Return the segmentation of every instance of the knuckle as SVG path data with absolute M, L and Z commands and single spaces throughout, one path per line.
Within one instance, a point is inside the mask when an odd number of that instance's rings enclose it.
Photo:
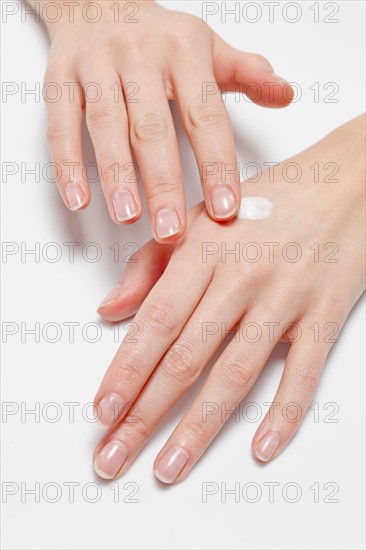
M 168 121 L 162 116 L 155 113 L 146 113 L 132 122 L 130 129 L 130 134 L 131 142 L 137 145 L 143 143 L 153 143 L 166 140 L 168 139 Z
M 317 368 L 312 365 L 308 363 L 304 363 L 297 365 L 292 374 L 292 381 L 295 386 L 304 390 L 312 392 L 317 388 L 319 381 L 320 376 L 320 372 Z
M 120 47 L 121 43 L 125 49 L 131 53 L 135 54 L 140 57 L 142 51 L 144 51 L 149 38 L 149 33 L 145 32 L 141 29 L 137 30 L 135 28 L 132 30 L 128 30 L 122 34 L 119 29 L 115 34 L 114 39 L 115 43 Z M 133 24 L 132 27 L 136 27 Z
M 203 130 L 216 129 L 220 125 L 227 121 L 225 110 L 211 103 L 196 102 L 189 108 L 187 117 L 189 128 L 192 130 Z
M 256 54 L 252 54 L 252 61 L 257 65 L 259 65 L 265 68 L 268 67 L 269 63 L 266 57 L 265 57 L 260 54 L 254 53 Z
M 246 289 L 250 288 L 257 284 L 258 286 L 258 280 L 256 276 L 256 268 L 255 264 L 250 264 L 247 269 L 243 270 L 241 266 L 235 270 L 237 277 L 236 281 L 239 288 Z
M 333 321 L 345 319 L 347 312 L 344 302 L 339 293 L 333 292 L 329 292 L 323 296 L 321 303 L 320 308 L 325 314 L 329 316 L 329 312 L 331 312 Z
M 78 50 L 78 54 L 80 59 L 83 60 L 93 59 L 94 54 L 95 56 L 95 50 L 102 44 L 98 44 L 98 39 L 92 33 L 90 36 L 89 34 L 89 39 L 80 44 Z
M 197 32 L 197 29 L 193 28 L 190 20 L 188 26 L 186 21 L 177 20 L 175 23 L 173 28 L 167 30 L 167 35 L 171 46 L 174 51 L 181 54 L 190 54 L 194 57 L 197 50 L 202 44 L 202 37 L 201 32 Z
M 186 385 L 194 382 L 197 378 L 199 371 L 196 363 L 194 360 L 194 352 L 192 346 L 185 342 L 177 342 L 170 348 L 164 357 L 161 364 L 161 368 L 169 377 Z
M 79 46 L 78 51 L 78 56 L 80 60 L 84 63 L 86 63 L 95 56 L 96 51 L 100 51 L 102 45 L 97 38 L 93 37 L 89 37 L 89 40 L 85 41 Z
M 181 181 L 177 180 L 176 176 L 165 174 L 159 174 L 152 174 L 149 178 L 149 186 L 146 186 L 145 192 L 145 196 L 147 201 L 153 201 L 163 195 L 168 195 L 171 200 L 173 194 L 177 194 L 180 190 L 182 184 Z
M 47 139 L 48 143 L 52 146 L 62 146 L 68 143 L 70 139 L 70 129 L 67 124 L 58 122 L 53 122 L 48 125 L 47 134 Z
M 220 365 L 218 373 L 220 377 L 226 385 L 238 387 L 241 391 L 247 391 L 251 386 L 254 380 L 254 362 L 251 358 L 245 357 L 241 357 L 236 360 L 226 360 Z
M 114 123 L 118 120 L 119 115 L 118 110 L 115 106 L 111 105 L 98 105 L 94 104 L 89 106 L 86 117 L 87 123 L 88 128 L 94 129 L 112 125 Z
M 209 433 L 207 429 L 204 424 L 200 420 L 196 419 L 191 419 L 185 424 L 184 429 L 184 435 L 185 439 L 190 440 L 188 441 L 198 442 L 200 447 L 206 447 L 209 443 L 211 438 Z
M 115 366 L 113 370 L 113 381 L 117 386 L 122 387 L 128 384 L 135 385 L 139 382 L 141 378 L 141 374 L 140 369 L 137 364 L 130 361 L 123 360 L 123 362 Z
M 155 334 L 162 336 L 170 335 L 176 332 L 177 326 L 177 316 L 172 305 L 166 302 L 161 302 L 158 304 L 151 304 L 147 305 L 145 315 L 147 316 L 145 321 L 151 331 Z
M 86 63 L 90 64 L 91 60 L 94 60 L 96 55 L 106 50 L 106 43 L 105 34 L 97 28 L 93 29 L 95 30 L 90 30 L 87 40 L 83 40 L 80 44 L 77 51 L 79 59 Z

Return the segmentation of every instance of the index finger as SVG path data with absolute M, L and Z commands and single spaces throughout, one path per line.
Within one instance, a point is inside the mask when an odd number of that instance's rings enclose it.
M 198 69 L 194 68 L 185 71 L 181 69 L 174 74 L 174 86 L 181 115 L 186 131 L 192 145 L 198 166 L 206 205 L 209 214 L 215 221 L 226 221 L 232 219 L 237 215 L 241 198 L 240 183 L 233 133 L 227 111 L 221 99 L 221 93 L 205 93 L 205 84 L 215 84 L 215 79 L 212 72 L 204 66 Z M 197 74 L 203 75 L 203 78 L 197 78 Z
M 94 401 L 98 418 L 103 427 L 109 428 L 122 419 L 129 407 L 135 399 L 148 378 L 166 351 L 177 337 L 192 314 L 210 282 L 213 268 L 207 264 L 207 269 L 203 269 L 199 263 L 196 270 L 192 265 L 189 271 L 183 269 L 188 260 L 180 253 L 177 260 L 170 262 L 166 270 L 146 299 L 137 314 L 103 379 Z

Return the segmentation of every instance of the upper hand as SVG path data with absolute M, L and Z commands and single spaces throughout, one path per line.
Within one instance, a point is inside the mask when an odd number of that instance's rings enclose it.
M 160 244 L 177 242 L 186 229 L 186 212 L 183 179 L 176 136 L 168 100 L 176 100 L 184 126 L 193 148 L 200 174 L 207 211 L 213 219 L 224 221 L 234 218 L 239 210 L 240 189 L 233 133 L 220 91 L 240 90 L 260 105 L 270 107 L 283 107 L 291 101 L 293 93 L 289 84 L 275 75 L 269 62 L 259 55 L 241 52 L 229 46 L 204 23 L 194 16 L 167 10 L 151 1 L 135 2 L 138 12 L 131 15 L 131 2 L 125 11 L 126 2 L 120 2 L 119 19 L 116 23 L 116 2 L 105 0 L 101 4 L 102 16 L 98 22 L 92 24 L 81 17 L 76 9 L 75 21 L 71 24 L 63 19 L 57 24 L 47 24 L 52 43 L 45 80 L 46 100 L 48 112 L 48 140 L 53 161 L 58 165 L 57 183 L 65 204 L 72 210 L 84 209 L 90 201 L 90 191 L 83 163 L 81 131 L 82 111 L 86 110 L 86 121 L 95 150 L 101 183 L 110 215 L 116 223 L 132 223 L 141 216 L 142 208 L 137 183 L 137 165 L 133 162 L 132 149 L 135 155 L 143 184 L 154 237 Z M 226 174 L 224 182 L 222 165 Z

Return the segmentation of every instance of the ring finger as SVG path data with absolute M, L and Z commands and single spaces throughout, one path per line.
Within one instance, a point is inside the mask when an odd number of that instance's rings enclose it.
M 184 233 L 186 226 L 186 211 L 183 178 L 175 130 L 165 89 L 162 80 L 154 74 L 145 74 L 128 66 L 124 71 L 123 67 L 121 73 L 125 92 L 130 128 L 130 139 L 138 163 L 144 189 L 154 237 L 158 242 L 165 243 L 176 242 Z M 131 98 L 129 90 L 131 85 L 135 92 Z

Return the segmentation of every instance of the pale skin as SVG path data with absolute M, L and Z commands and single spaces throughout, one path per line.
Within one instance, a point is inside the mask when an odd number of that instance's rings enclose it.
M 190 211 L 187 234 L 178 244 L 167 247 L 151 241 L 136 254 L 137 263 L 129 264 L 118 287 L 99 308 L 102 318 L 113 321 L 125 319 L 136 313 L 133 324 L 106 373 L 95 397 L 96 413 L 108 431 L 94 452 L 94 467 L 100 476 L 111 479 L 125 473 L 161 421 L 176 402 L 195 382 L 222 342 L 224 334 L 214 326 L 236 331 L 237 335 L 226 347 L 214 364 L 202 389 L 161 450 L 154 463 L 155 475 L 166 484 L 184 480 L 222 427 L 223 418 L 216 408 L 223 404 L 230 411 L 243 400 L 255 383 L 276 343 L 283 339 L 291 344 L 280 383 L 271 408 L 261 423 L 252 441 L 252 454 L 264 463 L 274 459 L 284 450 L 297 431 L 312 400 L 329 352 L 353 306 L 364 290 L 365 240 L 365 208 L 364 117 L 360 116 L 336 130 L 319 142 L 290 160 L 301 166 L 301 178 L 295 183 L 285 182 L 283 176 L 286 161 L 274 169 L 263 172 L 258 182 L 248 181 L 241 185 L 241 195 L 266 197 L 274 203 L 273 215 L 263 220 L 234 220 L 224 225 L 211 220 L 202 203 Z M 316 181 L 309 167 L 318 161 L 320 168 L 333 161 L 340 168 L 335 176 L 336 182 Z M 247 243 L 257 243 L 262 254 L 256 262 L 247 261 L 258 253 L 258 247 L 243 256 L 242 247 Z M 232 254 L 222 255 L 222 245 L 233 251 L 236 242 L 241 246 L 239 260 Z M 286 243 L 297 243 L 298 248 L 282 254 Z M 268 242 L 277 243 L 273 256 L 269 261 Z M 209 254 L 203 255 L 207 242 L 216 244 Z M 283 416 L 284 405 L 292 402 L 296 405 Z M 302 257 L 296 262 L 290 261 L 300 253 Z M 203 329 L 210 326 L 209 334 Z
M 231 329 L 237 334 L 217 359 L 201 391 L 157 457 L 154 466 L 156 476 L 167 484 L 184 480 L 223 425 L 221 406 L 230 411 L 245 398 L 259 376 L 268 356 L 279 340 L 289 341 L 291 345 L 282 378 L 271 408 L 251 442 L 254 457 L 266 463 L 279 455 L 295 434 L 312 399 L 327 356 L 347 316 L 364 289 L 364 137 L 362 117 L 355 119 L 293 159 L 303 170 L 298 183 L 284 183 L 281 170 L 287 163 L 263 173 L 259 181 L 239 184 L 233 135 L 220 91 L 240 90 L 264 107 L 285 107 L 292 99 L 291 88 L 263 57 L 233 49 L 196 17 L 164 9 L 151 0 L 136 1 L 138 24 L 128 24 L 127 1 L 119 1 L 122 17 L 115 23 L 115 1 L 103 0 L 103 18 L 91 25 L 77 10 L 72 24 L 65 9 L 58 23 L 45 22 L 51 41 L 49 61 L 45 79 L 46 86 L 56 84 L 62 89 L 62 100 L 46 101 L 48 112 L 48 140 L 53 161 L 61 167 L 73 165 L 73 171 L 63 169 L 57 183 L 63 200 L 70 210 L 83 210 L 91 200 L 90 188 L 83 172 L 81 125 L 83 110 L 100 169 L 100 179 L 111 219 L 120 224 L 135 222 L 142 214 L 132 154 L 136 157 L 146 198 L 154 240 L 143 247 L 125 272 L 120 284 L 101 305 L 98 312 L 109 321 L 123 320 L 137 313 L 130 331 L 111 364 L 95 397 L 96 413 L 108 431 L 93 455 L 96 472 L 109 480 L 125 472 L 171 407 L 194 383 Z M 168 101 L 175 99 L 196 158 L 205 200 L 186 215 L 182 175 L 175 132 Z M 241 196 L 267 196 L 275 204 L 272 216 L 265 220 L 236 220 Z M 314 182 L 313 164 L 318 161 L 320 168 L 335 161 L 339 166 L 335 182 Z M 302 255 L 297 263 L 282 255 L 286 244 L 296 242 Z M 255 262 L 245 259 L 243 246 L 247 243 L 256 243 L 262 256 Z M 222 183 L 219 170 L 208 176 L 203 170 L 205 163 L 224 164 L 228 175 Z M 96 101 L 85 92 L 91 83 L 99 85 L 103 95 Z M 240 258 L 232 254 L 222 255 L 223 244 L 231 251 L 239 242 Z M 217 93 L 203 94 L 203 84 L 217 84 Z M 282 415 L 285 404 L 295 403 L 286 420 Z M 70 101 L 70 82 L 75 85 Z M 275 243 L 271 253 L 267 243 Z M 259 251 L 247 249 L 249 255 Z M 79 0 L 81 7 L 88 1 Z
M 275 73 L 270 63 L 260 55 L 243 52 L 231 47 L 198 18 L 163 8 L 151 0 L 132 2 L 136 13 L 131 16 L 131 2 L 120 1 L 118 14 L 115 0 L 99 2 L 102 16 L 94 24 L 89 21 L 97 15 L 92 10 L 83 15 L 84 0 L 74 9 L 72 23 L 69 10 L 61 0 L 57 0 L 62 16 L 55 22 L 57 12 L 41 10 L 47 0 L 28 0 L 29 5 L 40 8 L 51 42 L 45 81 L 48 116 L 48 140 L 52 159 L 60 168 L 56 174 L 59 191 L 67 207 L 75 211 L 84 209 L 90 203 L 91 193 L 84 168 L 82 148 L 82 112 L 86 111 L 86 123 L 94 146 L 102 187 L 110 216 L 118 224 L 129 224 L 139 219 L 143 211 L 137 184 L 137 167 L 142 180 L 153 236 L 159 243 L 177 243 L 186 230 L 186 213 L 183 178 L 174 126 L 168 101 L 175 100 L 196 158 L 208 214 L 214 219 L 224 221 L 236 218 L 240 201 L 240 187 L 233 134 L 221 92 L 241 91 L 263 107 L 285 107 L 294 97 L 290 85 Z M 227 175 L 223 183 L 220 170 L 206 170 L 207 165 L 218 166 L 225 164 Z

